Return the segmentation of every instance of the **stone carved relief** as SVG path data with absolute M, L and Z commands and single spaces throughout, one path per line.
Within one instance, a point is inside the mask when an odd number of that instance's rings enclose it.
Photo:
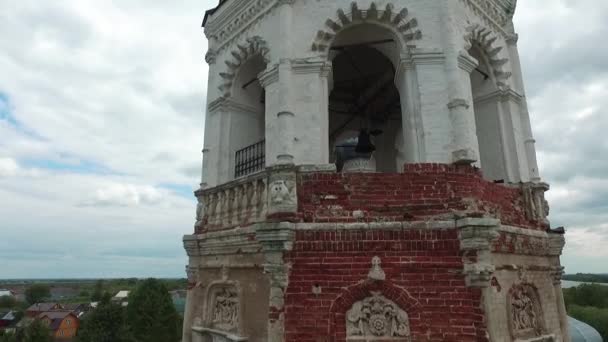
M 509 294 L 508 303 L 508 308 L 509 324 L 513 338 L 519 338 L 523 339 L 541 336 L 544 332 L 544 319 L 540 300 L 536 290 L 532 285 L 526 284 L 513 285 Z
M 198 269 L 194 267 L 186 266 L 186 271 L 188 283 L 188 288 L 189 290 L 195 287 L 196 287 L 198 280 Z
M 351 4 L 350 11 L 338 10 L 336 20 L 330 19 L 326 20 L 326 27 L 318 32 L 312 45 L 312 51 L 326 52 L 338 33 L 347 28 L 362 23 L 378 23 L 394 27 L 401 37 L 404 43 L 409 43 L 412 41 L 421 39 L 422 35 L 420 30 L 415 30 L 418 26 L 418 21 L 414 18 L 408 20 L 408 10 L 404 8 L 399 11 L 395 11 L 394 5 L 390 4 L 386 5 L 385 9 L 379 9 L 376 4 L 372 2 L 370 8 L 366 10 L 360 10 L 356 1 Z
M 352 308 L 346 313 L 346 329 L 348 341 L 384 341 L 394 339 L 402 341 L 406 338 L 409 342 L 410 334 L 410 329 L 408 316 L 406 312 L 393 302 L 382 296 L 380 292 L 372 292 L 372 296 L 353 304 Z
M 384 280 L 387 278 L 386 277 L 385 273 L 381 267 L 381 258 L 375 255 L 372 259 L 372 267 L 369 272 L 368 274 L 368 278 L 374 280 Z
M 228 70 L 220 73 L 220 77 L 223 79 L 223 83 L 219 87 L 219 89 L 225 98 L 230 97 L 234 79 L 239 68 L 244 64 L 252 57 L 256 55 L 261 55 L 265 62 L 269 63 L 269 49 L 265 40 L 258 36 L 255 36 L 247 39 L 245 45 L 237 44 L 237 49 L 231 52 L 233 58 L 225 62 L 227 66 Z
M 240 301 L 237 289 L 233 286 L 218 286 L 211 291 L 209 299 L 209 315 L 207 321 L 207 323 L 211 328 L 227 332 L 238 332 L 240 320 Z
M 239 300 L 238 295 L 235 289 L 225 287 L 215 293 L 215 297 L 213 298 L 212 315 L 212 327 L 224 331 L 234 331 L 238 328 L 239 320 Z
M 474 47 L 476 47 L 484 53 L 488 60 L 489 66 L 492 70 L 492 78 L 496 84 L 501 89 L 507 88 L 507 80 L 512 76 L 511 72 L 507 72 L 503 70 L 503 66 L 508 63 L 508 59 L 502 59 L 498 57 L 503 48 L 503 47 L 495 45 L 497 38 L 490 29 L 484 27 L 478 24 L 468 26 L 465 38 L 465 50 L 467 51 Z
M 295 173 L 281 173 L 271 174 L 268 193 L 269 199 L 269 212 L 270 214 L 282 212 L 293 212 L 297 211 L 297 203 L 296 178 Z

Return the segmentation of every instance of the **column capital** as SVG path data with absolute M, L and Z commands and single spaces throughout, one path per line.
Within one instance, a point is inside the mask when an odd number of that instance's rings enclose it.
M 318 74 L 322 77 L 327 77 L 331 74 L 332 70 L 332 62 L 321 58 L 316 58 L 312 59 L 294 59 L 290 60 L 292 70 L 294 74 Z
M 461 51 L 458 56 L 458 64 L 459 68 L 465 71 L 470 74 L 474 69 L 478 67 L 479 63 L 479 62 L 467 53 L 468 52 Z

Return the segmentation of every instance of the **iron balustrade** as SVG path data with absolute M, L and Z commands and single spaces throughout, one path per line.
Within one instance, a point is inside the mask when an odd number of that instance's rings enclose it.
M 246 147 L 236 152 L 235 159 L 235 178 L 237 178 L 248 175 L 261 170 L 265 169 L 265 140 L 261 141 Z

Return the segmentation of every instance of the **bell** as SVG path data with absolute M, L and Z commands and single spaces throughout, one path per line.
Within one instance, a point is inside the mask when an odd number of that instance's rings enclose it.
M 364 154 L 368 154 L 373 152 L 377 149 L 376 148 L 371 141 L 371 137 L 367 129 L 362 129 L 359 134 L 358 139 L 357 146 L 356 144 L 355 151 L 357 153 Z

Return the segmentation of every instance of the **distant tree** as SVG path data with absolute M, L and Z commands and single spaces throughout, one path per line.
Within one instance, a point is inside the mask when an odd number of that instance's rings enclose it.
M 53 340 L 51 336 L 51 332 L 48 326 L 43 322 L 39 320 L 34 320 L 25 330 L 24 338 L 22 342 L 52 342 Z
M 179 316 L 175 309 L 170 296 L 166 287 L 161 281 L 154 279 L 147 279 L 139 284 L 129 297 L 126 320 L 136 341 L 141 342 L 177 342 L 180 338 L 180 321 Z
M 11 296 L 4 296 L 0 297 L 0 308 L 10 308 L 8 309 L 15 307 L 17 304 L 17 302 L 15 298 Z
M 104 284 L 103 280 L 99 279 L 95 284 L 93 293 L 91 297 L 91 299 L 93 302 L 97 302 L 101 300 L 103 295 L 104 288 Z
M 102 301 L 97 308 L 88 314 L 83 321 L 78 334 L 77 342 L 129 342 L 133 341 L 130 337 L 129 330 L 125 322 L 125 309 L 119 304 Z
M 25 292 L 26 301 L 30 304 L 34 304 L 42 302 L 45 299 L 50 298 L 50 288 L 48 285 L 40 284 L 32 284 Z

